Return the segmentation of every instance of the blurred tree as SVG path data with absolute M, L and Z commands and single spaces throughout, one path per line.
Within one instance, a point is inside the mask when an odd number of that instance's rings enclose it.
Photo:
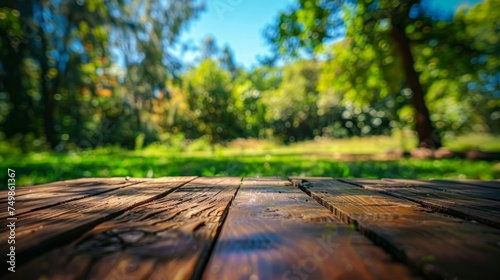
M 245 133 L 240 135 L 240 137 L 263 138 L 273 135 L 269 134 L 266 134 L 269 126 L 265 118 L 266 111 L 266 107 L 263 100 L 264 91 L 271 91 L 279 86 L 277 83 L 274 88 L 272 83 L 267 83 L 268 79 L 272 78 L 268 70 L 262 67 L 258 67 L 249 72 L 239 68 L 238 74 L 234 80 L 233 99 L 234 99 L 238 125 Z
M 387 0 L 379 1 L 365 0 L 353 1 L 347 0 L 343 1 L 333 0 L 299 0 L 298 5 L 288 12 L 281 14 L 274 28 L 268 34 L 269 40 L 278 47 L 281 52 L 296 55 L 303 49 L 313 52 L 321 51 L 327 42 L 332 42 L 332 39 L 340 38 L 346 31 L 347 25 L 347 36 L 352 38 L 355 48 L 364 49 L 368 44 L 377 45 L 381 42 L 381 35 L 386 36 L 390 39 L 392 46 L 397 53 L 405 76 L 405 83 L 412 92 L 411 97 L 412 105 L 415 111 L 415 128 L 417 132 L 420 144 L 436 148 L 441 146 L 441 138 L 434 128 L 430 120 L 430 115 L 424 97 L 424 90 L 414 67 L 415 62 L 411 48 L 411 42 L 406 30 L 417 20 L 425 16 L 419 0 L 401 1 L 391 1 Z M 350 24 L 357 27 L 354 29 L 349 29 Z M 344 3 L 345 9 L 341 9 Z
M 201 57 L 202 61 L 208 59 L 212 59 L 216 57 L 219 53 L 219 49 L 215 40 L 212 36 L 208 35 L 209 36 L 206 36 L 202 44 L 201 49 Z
M 183 29 L 188 21 L 197 15 L 203 8 L 202 1 L 193 0 L 189 1 L 171 0 L 167 1 L 153 0 L 146 1 L 132 0 L 131 6 L 126 6 L 117 13 L 128 23 L 124 26 L 114 26 L 111 44 L 119 49 L 125 65 L 125 79 L 124 83 L 129 93 L 126 97 L 127 103 L 132 105 L 135 129 L 138 133 L 147 130 L 149 136 L 154 129 L 150 122 L 144 121 L 150 117 L 154 101 L 160 93 L 168 93 L 167 81 L 176 79 L 180 76 L 181 63 L 172 53 L 173 47 L 178 38 L 179 34 Z M 148 136 L 146 141 L 150 140 Z M 143 127 L 143 123 L 147 125 Z
M 450 46 L 456 50 L 447 53 L 454 53 L 460 63 L 453 63 L 454 67 L 447 69 L 441 67 L 447 62 L 444 53 L 438 58 L 438 67 L 449 71 L 447 76 L 460 83 L 460 92 L 465 94 L 459 95 L 461 101 L 466 101 L 470 107 L 465 109 L 469 114 L 474 112 L 478 114 L 480 118 L 475 125 L 487 127 L 487 132 L 500 133 L 500 34 L 500 20 L 498 16 L 500 12 L 500 1 L 494 0 L 487 0 L 477 4 L 469 9 L 461 9 L 456 14 L 453 23 L 454 30 L 457 35 L 454 44 Z M 450 34 L 450 31 L 446 30 L 446 34 Z
M 283 71 L 282 67 L 278 67 L 265 65 L 263 65 L 253 69 L 250 73 L 250 77 L 249 78 L 255 86 L 256 89 L 262 92 L 268 90 L 273 90 L 278 88 L 282 82 L 283 78 Z
M 361 48 L 355 46 L 352 39 L 348 38 L 329 46 L 333 50 L 325 49 L 329 53 L 333 53 L 331 58 L 326 59 L 318 83 L 319 96 L 318 101 L 319 114 L 322 120 L 322 127 L 327 131 L 326 135 L 335 137 L 382 134 L 386 133 L 399 121 L 397 111 L 407 103 L 408 96 L 396 94 L 401 85 L 401 76 L 398 65 L 392 55 L 385 56 L 388 51 L 387 43 L 381 47 L 371 45 Z
M 307 139 L 316 136 L 320 134 L 318 119 L 317 106 L 317 100 L 318 96 L 317 89 L 317 83 L 319 78 L 321 63 L 313 61 L 303 60 L 285 66 L 283 72 L 283 79 L 278 89 L 274 91 L 268 91 L 264 97 L 264 101 L 267 108 L 267 119 L 273 127 L 278 137 L 287 142 Z
M 219 63 L 221 68 L 229 72 L 232 78 L 236 78 L 239 70 L 235 62 L 234 55 L 232 51 L 229 46 L 225 45 L 221 50 L 216 41 L 212 36 L 208 35 L 204 39 L 200 48 L 201 54 L 200 63 L 208 59 L 217 60 Z
M 4 76 L 6 86 L 5 90 L 10 97 L 12 109 L 3 125 L 6 131 L 10 131 L 9 127 L 21 119 L 16 116 L 21 112 L 16 108 L 22 108 L 22 114 L 31 119 L 26 123 L 36 123 L 36 119 L 43 119 L 43 130 L 46 142 L 52 150 L 58 142 L 55 129 L 59 126 L 55 121 L 56 103 L 60 98 L 59 91 L 69 72 L 80 64 L 104 55 L 102 46 L 106 44 L 106 37 L 101 24 L 109 15 L 102 1 L 83 2 L 67 1 L 26 1 L 11 3 L 12 9 L 20 14 L 23 32 L 17 37 L 10 37 L 11 55 L 1 57 L 2 65 L 12 65 L 5 67 L 6 72 L 17 73 L 10 67 L 18 69 L 22 72 L 27 70 L 26 65 L 23 61 L 32 60 L 33 66 L 39 69 L 38 77 L 39 85 L 28 85 L 20 80 L 12 80 Z M 28 104 L 20 100 L 26 90 L 33 99 Z M 14 126 L 13 131 L 27 132 Z M 38 134 L 36 129 L 31 129 L 30 133 Z M 7 138 L 11 138 L 10 132 L 6 134 Z M 26 110 L 32 113 L 26 114 Z
M 215 60 L 207 59 L 198 66 L 187 73 L 184 79 L 184 90 L 187 95 L 188 103 L 193 116 L 192 120 L 196 125 L 200 133 L 207 136 L 212 146 L 217 143 L 235 138 L 241 133 L 237 126 L 234 102 L 232 98 L 232 87 L 230 73 L 222 69 Z
M 235 79 L 238 74 L 238 67 L 236 66 L 233 53 L 229 47 L 230 46 L 224 46 L 221 52 L 220 61 L 221 67 L 231 73 L 232 78 Z
M 500 2 L 488 0 L 478 3 L 470 8 L 463 7 L 456 12 L 454 18 L 435 18 L 436 13 L 428 8 L 426 12 L 433 17 L 422 17 L 407 28 L 407 35 L 414 43 L 414 52 L 421 54 L 415 57 L 415 68 L 420 74 L 420 80 L 427 89 L 426 101 L 432 113 L 431 118 L 439 130 L 451 133 L 477 131 L 486 132 L 497 132 L 500 127 L 500 121 L 497 116 L 497 112 L 500 105 L 500 83 L 498 77 L 500 70 L 500 50 L 497 43 L 500 39 L 500 33 L 498 29 L 499 21 L 495 15 L 500 11 Z
M 19 143 L 23 149 L 26 149 L 26 136 L 35 129 L 32 125 L 34 111 L 32 110 L 34 102 L 27 89 L 22 86 L 24 69 L 23 62 L 27 54 L 27 40 L 24 34 L 25 30 L 33 31 L 28 29 L 31 25 L 26 25 L 33 16 L 33 5 L 36 1 L 17 1 L 11 0 L 2 2 L 0 9 L 0 78 L 0 91 L 2 106 L 1 130 L 6 138 L 11 139 Z
M 141 129 L 139 111 L 145 112 L 151 108 L 154 95 L 166 91 L 166 81 L 179 75 L 180 63 L 172 54 L 171 49 L 183 27 L 203 8 L 202 1 L 185 1 L 175 0 L 161 1 L 115 0 L 69 1 L 42 1 L 36 0 L 8 1 L 2 3 L 0 22 L 0 33 L 2 49 L 0 56 L 1 91 L 8 96 L 2 99 L 6 105 L 1 125 L 7 139 L 34 134 L 40 137 L 39 127 L 43 127 L 43 133 L 49 146 L 54 149 L 59 142 L 74 138 L 75 143 L 79 141 L 79 132 L 85 127 L 95 130 L 99 125 L 85 125 L 86 121 L 105 123 L 107 118 L 118 122 L 116 107 L 123 109 L 120 118 L 127 123 L 127 106 L 131 104 L 136 115 L 137 129 Z M 120 87 L 115 78 L 123 79 L 126 91 L 133 94 L 121 94 L 125 101 L 122 105 L 113 92 L 113 88 Z M 124 76 L 109 68 L 117 65 L 126 67 Z M 23 73 L 29 70 L 27 65 L 31 66 L 29 82 L 23 81 Z M 37 125 L 39 119 L 43 119 L 43 126 Z M 19 127 L 19 122 L 28 124 Z M 76 137 L 68 135 L 76 132 Z M 106 104 L 101 108 L 95 107 Z
M 404 91 L 404 94 L 400 94 L 403 78 L 398 61 L 389 48 L 387 40 L 380 40 L 378 45 L 367 44 L 362 48 L 350 38 L 347 38 L 334 44 L 325 50 L 328 53 L 333 53 L 332 57 L 326 59 L 318 85 L 318 89 L 321 95 L 327 98 L 333 98 L 337 100 L 338 104 L 344 106 L 350 104 L 359 108 L 366 106 L 373 106 L 376 104 L 386 103 L 379 110 L 384 109 L 391 116 L 393 120 L 397 120 L 397 115 L 394 111 L 407 104 L 408 90 Z M 366 38 L 357 38 L 357 40 L 366 40 Z M 393 101 L 397 101 L 398 105 Z

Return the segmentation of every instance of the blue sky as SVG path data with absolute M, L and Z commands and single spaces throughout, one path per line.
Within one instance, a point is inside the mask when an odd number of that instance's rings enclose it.
M 237 63 L 246 67 L 248 67 L 257 62 L 256 56 L 268 53 L 269 49 L 263 36 L 263 31 L 266 26 L 273 23 L 276 19 L 279 13 L 296 1 L 294 0 L 209 0 L 206 9 L 198 18 L 189 23 L 189 29 L 182 34 L 181 38 L 181 42 L 191 42 L 200 45 L 204 38 L 208 35 L 212 35 L 215 39 L 219 48 L 227 44 L 233 51 Z M 189 61 L 193 56 L 188 54 L 184 57 Z
M 214 37 L 219 47 L 227 45 L 232 49 L 237 63 L 248 68 L 257 63 L 257 55 L 264 55 L 269 53 L 269 48 L 263 36 L 264 28 L 275 21 L 280 12 L 296 2 L 296 0 L 209 0 L 206 9 L 198 18 L 189 23 L 189 28 L 181 35 L 181 42 L 194 44 L 199 46 L 203 40 L 208 35 Z M 433 10 L 448 13 L 450 13 L 463 4 L 470 5 L 481 1 L 479 0 L 422 0 L 422 5 L 428 5 Z M 191 53 L 187 53 L 183 58 L 187 61 L 191 61 L 195 54 Z

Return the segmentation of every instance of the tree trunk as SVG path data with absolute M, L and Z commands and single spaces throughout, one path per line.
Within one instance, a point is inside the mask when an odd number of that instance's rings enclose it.
M 406 35 L 404 25 L 399 24 L 392 22 L 392 28 L 389 34 L 400 56 L 407 85 L 412 91 L 412 103 L 415 113 L 415 129 L 418 135 L 419 145 L 434 149 L 441 147 L 441 140 L 439 135 L 433 126 L 431 122 L 428 109 L 425 102 L 424 95 L 425 95 L 417 73 L 414 68 L 414 60 L 411 52 L 409 40 Z
M 37 135 L 38 131 L 36 130 L 37 124 L 32 116 L 34 105 L 32 100 L 22 82 L 23 72 L 23 61 L 27 56 L 27 36 L 19 37 L 10 35 L 7 29 L 0 29 L 0 40 L 4 45 L 5 50 L 0 58 L 4 72 L 0 77 L 0 91 L 4 91 L 8 93 L 9 101 L 11 107 L 4 121 L 0 124 L 0 128 L 7 139 L 15 141 L 19 143 L 23 151 L 27 151 L 26 135 L 31 132 Z M 2 1 L 2 7 L 14 9 L 21 13 L 21 23 L 27 23 L 29 19 L 33 17 L 33 11 L 32 2 L 11 0 L 9 1 Z M 30 26 L 23 26 L 28 32 Z
M 47 45 L 48 43 L 42 29 L 40 27 L 40 35 L 42 39 L 42 52 L 40 57 L 41 65 L 42 90 L 43 104 L 43 123 L 46 141 L 52 151 L 56 147 L 56 143 L 54 125 L 54 99 L 53 88 L 49 85 L 50 81 L 49 82 L 48 72 L 50 68 L 48 63 L 47 52 Z
M 7 139 L 19 141 L 20 146 L 25 153 L 26 149 L 25 137 L 30 131 L 31 126 L 30 123 L 34 120 L 25 112 L 28 108 L 32 107 L 32 103 L 23 86 L 22 81 L 22 73 L 21 68 L 22 56 L 9 51 L 9 55 L 3 61 L 4 65 L 3 66 L 6 71 L 5 79 L 2 81 L 4 90 L 9 94 L 9 101 L 12 107 L 1 126 L 2 131 L 4 132 Z
M 49 146 L 52 151 L 56 146 L 54 134 L 54 118 L 53 114 L 54 110 L 54 104 L 53 95 L 51 90 L 47 84 L 47 82 L 44 77 L 42 83 L 42 90 L 44 109 L 43 114 L 44 118 L 44 129 L 46 141 Z M 43 77 L 45 76 L 47 72 L 43 71 L 42 72 Z

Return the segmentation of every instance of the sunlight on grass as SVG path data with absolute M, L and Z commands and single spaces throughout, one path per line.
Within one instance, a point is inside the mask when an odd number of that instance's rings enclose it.
M 445 140 L 444 145 L 448 147 L 453 150 L 459 151 L 463 151 L 475 148 L 486 151 L 500 151 L 500 136 L 491 135 L 487 134 L 470 134 L 468 135 L 458 136 L 458 137 Z
M 396 132 L 394 136 L 355 137 L 347 139 L 318 138 L 314 140 L 295 143 L 284 145 L 269 140 L 253 139 L 237 139 L 229 143 L 225 146 L 215 145 L 215 156 L 222 156 L 261 155 L 315 155 L 319 156 L 323 155 L 342 154 L 377 154 L 397 150 L 409 150 L 417 144 L 416 136 L 409 131 L 404 132 Z M 214 156 L 208 143 L 202 144 L 197 140 L 187 144 L 183 147 L 169 147 L 165 145 L 157 144 L 150 145 L 143 150 L 138 152 L 139 155 L 150 156 L 180 154 L 183 156 L 206 157 Z
M 322 139 L 288 145 L 278 145 L 270 141 L 252 140 L 240 140 L 225 147 L 216 146 L 213 154 L 209 145 L 202 149 L 179 148 L 171 149 L 164 145 L 154 144 L 141 151 L 130 151 L 114 147 L 108 147 L 61 154 L 56 154 L 44 152 L 4 157 L 0 164 L 4 168 L 12 168 L 16 170 L 18 185 L 30 185 L 61 180 L 85 177 L 151 177 L 196 175 L 201 176 L 304 176 L 390 178 L 429 179 L 433 178 L 458 179 L 474 178 L 487 180 L 500 178 L 500 166 L 498 162 L 478 161 L 459 159 L 433 160 L 420 160 L 404 158 L 397 160 L 349 159 L 339 160 L 334 156 L 338 153 L 371 154 L 400 147 L 401 143 L 397 137 L 372 137 L 344 140 Z M 481 138 L 481 136 L 471 136 L 458 139 L 456 147 L 463 147 L 467 141 L 474 140 L 476 144 L 485 142 L 484 147 L 495 147 L 494 137 Z M 408 142 L 414 141 L 410 138 Z

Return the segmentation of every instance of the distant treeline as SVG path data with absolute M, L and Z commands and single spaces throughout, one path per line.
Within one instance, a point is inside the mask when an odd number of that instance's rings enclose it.
M 204 137 L 213 144 L 240 138 L 264 138 L 290 142 L 311 139 L 318 136 L 339 138 L 353 136 L 389 134 L 396 128 L 413 127 L 419 136 L 419 141 L 438 148 L 443 134 L 475 131 L 500 133 L 500 38 L 496 16 L 500 11 L 500 1 L 488 0 L 466 10 L 460 10 L 450 19 L 438 18 L 418 1 L 338 1 L 300 0 L 295 7 L 279 16 L 266 34 L 277 55 L 248 71 L 238 66 L 229 47 L 219 48 L 213 38 L 208 37 L 200 47 L 199 57 L 193 66 L 183 65 L 173 54 L 173 48 L 186 24 L 204 10 L 201 1 L 124 1 L 120 0 L 64 1 L 3 1 L 0 10 L 0 138 L 26 150 L 39 149 L 69 150 L 108 145 L 119 145 L 130 148 L 157 141 L 164 142 L 176 135 L 191 139 Z

